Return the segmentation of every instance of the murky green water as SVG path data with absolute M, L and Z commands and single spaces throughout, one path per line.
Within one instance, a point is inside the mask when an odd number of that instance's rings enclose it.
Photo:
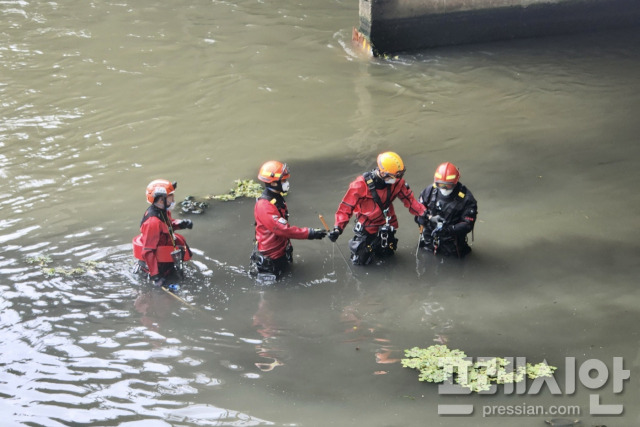
M 580 406 L 583 425 L 631 426 L 638 423 L 638 303 L 639 173 L 640 34 L 637 30 L 436 50 L 379 61 L 361 57 L 350 45 L 351 28 L 357 24 L 357 2 L 323 0 L 311 2 L 208 1 L 140 2 L 0 2 L 0 310 L 0 412 L 4 425 L 136 425 L 537 426 L 553 416 L 482 417 L 485 407 L 539 405 Z M 143 191 L 150 180 L 160 177 L 179 181 L 178 198 L 225 193 L 237 178 L 253 178 L 262 162 L 276 158 L 292 165 L 292 189 L 288 199 L 292 224 L 319 227 L 318 214 L 331 218 L 349 182 L 372 165 L 377 153 L 390 149 L 400 153 L 408 167 L 407 179 L 416 193 L 430 183 L 436 165 L 452 160 L 480 203 L 472 255 L 463 264 L 416 253 L 417 231 L 411 216 L 398 205 L 400 247 L 396 258 L 351 273 L 336 247 L 328 242 L 295 241 L 295 263 L 291 275 L 275 286 L 259 286 L 245 274 L 253 237 L 253 201 L 214 202 L 204 215 L 192 217 L 195 229 L 183 232 L 195 252 L 178 300 L 133 276 L 130 244 L 146 206 Z M 620 394 L 613 391 L 613 379 L 595 391 L 578 384 L 576 394 L 553 395 L 547 388 L 537 395 L 444 396 L 395 361 L 406 348 L 443 342 L 474 356 L 518 356 L 559 366 L 558 381 L 564 390 L 565 357 L 601 360 L 611 368 L 614 357 L 622 357 L 631 377 Z M 45 255 L 53 259 L 49 267 L 76 267 L 89 260 L 100 263 L 83 276 L 48 275 L 28 258 Z M 602 405 L 624 405 L 623 417 L 589 417 L 590 394 L 597 394 Z M 472 404 L 476 412 L 470 417 L 438 417 L 438 404 Z M 337 242 L 346 255 L 349 232 Z

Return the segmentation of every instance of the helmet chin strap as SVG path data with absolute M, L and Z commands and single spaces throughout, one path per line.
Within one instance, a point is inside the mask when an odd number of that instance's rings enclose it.
M 377 178 L 381 179 L 386 183 L 384 184 L 390 185 L 394 184 L 397 180 L 395 177 L 391 178 L 383 178 L 378 167 L 374 170 Z
M 276 187 L 273 187 L 269 185 L 265 187 L 271 192 L 281 195 L 283 195 L 283 192 Z
M 279 194 L 282 196 L 286 195 L 288 191 L 284 191 L 282 183 L 282 181 L 277 181 L 277 185 L 276 186 L 268 185 L 265 187 L 270 191 Z
M 172 206 L 168 205 L 167 202 L 167 195 L 159 195 L 158 197 L 157 195 L 154 204 L 157 208 L 161 209 L 166 212 L 166 211 L 171 210 Z M 162 202 L 163 207 L 158 206 L 156 203 L 161 200 Z
M 166 195 L 159 195 L 161 196 L 157 196 L 154 203 L 155 206 L 166 211 L 167 209 Z M 160 207 L 156 204 L 158 201 L 162 201 L 162 207 Z

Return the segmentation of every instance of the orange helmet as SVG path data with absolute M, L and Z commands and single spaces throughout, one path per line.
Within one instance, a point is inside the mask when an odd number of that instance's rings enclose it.
M 166 196 L 174 193 L 177 186 L 177 182 L 171 182 L 167 180 L 161 179 L 156 179 L 148 184 L 146 191 L 146 196 L 148 203 L 152 204 L 156 201 L 157 197 Z
M 290 174 L 288 166 L 278 161 L 268 161 L 262 165 L 259 171 L 258 176 L 259 180 L 269 184 L 279 181 L 285 180 L 289 178 Z
M 404 163 L 399 155 L 393 152 L 385 152 L 378 155 L 377 160 L 377 164 L 380 175 L 383 178 L 394 176 L 392 177 L 400 178 L 404 175 L 405 171 Z
M 434 176 L 434 186 L 439 187 L 437 188 L 452 189 L 458 183 L 460 175 L 457 167 L 453 163 L 447 162 L 439 165 L 436 170 Z

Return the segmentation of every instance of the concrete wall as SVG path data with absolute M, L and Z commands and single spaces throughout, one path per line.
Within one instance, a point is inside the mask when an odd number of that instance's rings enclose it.
M 365 45 L 370 44 L 374 54 L 380 54 L 423 49 L 440 46 L 491 41 L 496 40 L 564 34 L 640 25 L 640 0 L 359 0 L 360 24 L 353 37 Z

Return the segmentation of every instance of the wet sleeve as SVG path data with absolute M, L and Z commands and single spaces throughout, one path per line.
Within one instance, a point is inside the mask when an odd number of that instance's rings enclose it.
M 424 199 L 427 197 L 425 193 L 428 195 L 427 190 L 430 188 L 428 187 L 422 191 L 419 196 L 418 201 L 418 202 L 424 206 L 425 206 L 425 212 L 428 212 L 427 204 Z M 424 216 L 420 216 L 416 215 L 414 218 L 416 223 L 420 225 L 424 226 L 427 221 L 428 221 Z
M 259 210 L 257 214 L 259 217 L 259 222 L 270 231 L 279 236 L 291 239 L 307 239 L 309 235 L 309 228 L 303 227 L 298 227 L 290 225 L 286 219 L 280 216 L 280 213 L 274 205 L 265 201 L 265 204 L 264 208 Z
M 161 222 L 156 218 L 150 218 L 142 224 L 141 229 L 142 236 L 141 241 L 143 247 L 142 251 L 142 255 L 149 269 L 150 277 L 159 274 L 156 252 L 161 234 Z
M 176 230 L 178 230 L 182 228 L 180 226 L 181 220 L 177 219 L 173 219 L 172 216 L 171 211 L 167 210 L 166 213 L 167 213 L 168 219 L 171 224 L 173 229 Z
M 357 180 L 350 184 L 335 214 L 335 225 L 339 227 L 343 231 L 352 216 L 354 210 L 366 192 L 366 182 Z
M 477 202 L 473 196 L 470 192 L 465 196 L 469 198 L 468 199 L 464 206 L 461 216 L 460 222 L 453 226 L 453 230 L 456 235 L 466 234 L 473 230 L 477 216 Z
M 398 194 L 398 197 L 411 214 L 418 216 L 422 216 L 426 210 L 425 206 L 416 200 L 411 189 L 403 182 L 399 182 L 400 190 Z

